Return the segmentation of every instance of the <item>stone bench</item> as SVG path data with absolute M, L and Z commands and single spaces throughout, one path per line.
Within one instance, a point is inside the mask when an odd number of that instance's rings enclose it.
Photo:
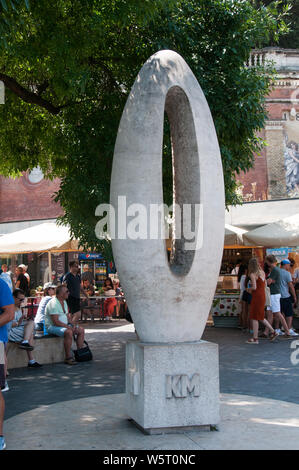
M 34 339 L 34 349 L 33 351 L 34 359 L 41 364 L 47 364 L 63 362 L 65 358 L 64 345 L 64 339 L 60 337 L 50 335 Z M 17 344 L 13 342 L 8 342 L 7 353 L 8 369 L 18 368 L 23 367 L 27 367 L 28 363 L 28 358 L 27 354 L 25 350 L 19 348 Z

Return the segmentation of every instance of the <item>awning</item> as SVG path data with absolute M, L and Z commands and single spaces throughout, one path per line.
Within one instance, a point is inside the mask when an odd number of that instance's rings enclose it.
M 80 251 L 77 240 L 72 240 L 69 231 L 68 227 L 63 226 L 59 226 L 54 223 L 42 223 L 42 224 L 14 232 L 0 237 L 0 255 L 38 252 L 57 251 Z
M 247 202 L 237 206 L 230 206 L 226 212 L 225 223 L 236 227 L 240 227 L 249 230 L 253 230 L 265 225 L 270 224 L 295 215 L 299 213 L 299 198 L 292 198 L 285 200 L 272 200 L 251 202 Z
M 250 231 L 243 235 L 243 239 L 246 245 L 251 245 L 253 244 L 266 247 L 271 247 L 275 248 L 289 246 L 299 246 L 299 214 L 296 214 L 258 228 Z
M 224 244 L 225 246 L 230 245 L 228 246 L 236 245 L 240 246 L 244 245 L 243 238 L 243 236 L 246 232 L 246 230 L 227 224 L 225 224 L 225 235 Z

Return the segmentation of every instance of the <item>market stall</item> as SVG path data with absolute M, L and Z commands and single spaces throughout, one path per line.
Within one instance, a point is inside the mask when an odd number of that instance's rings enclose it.
M 63 226 L 59 226 L 54 223 L 45 223 L 4 235 L 0 239 L 0 256 L 2 259 L 11 255 L 30 254 L 37 253 L 39 257 L 46 258 L 42 261 L 46 264 L 45 270 L 46 280 L 44 277 L 43 281 L 53 281 L 52 276 L 52 264 L 54 260 L 57 267 L 60 263 L 61 270 L 65 273 L 65 266 L 58 257 L 60 253 L 73 252 L 81 251 L 78 242 L 71 237 L 68 227 Z
M 263 248 L 252 244 L 252 246 L 245 246 L 244 241 L 244 237 L 248 231 L 226 224 L 225 227 L 225 241 L 219 279 L 218 280 L 217 286 L 210 313 L 215 327 L 239 327 L 239 317 L 241 312 L 240 293 L 237 274 L 232 274 L 233 270 L 238 263 L 247 264 L 252 257 L 257 257 L 262 260 L 264 256 Z

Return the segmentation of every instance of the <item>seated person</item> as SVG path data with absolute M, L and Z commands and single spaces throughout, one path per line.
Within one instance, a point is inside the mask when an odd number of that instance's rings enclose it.
M 96 313 L 96 301 L 95 299 L 91 299 L 87 298 L 89 299 L 83 301 L 81 305 L 82 305 L 83 320 L 84 319 L 86 320 L 88 315 L 92 316 L 91 317 L 92 321 L 94 321 L 94 317 Z M 93 284 L 91 284 L 90 280 L 86 279 L 87 280 L 83 280 L 83 289 L 85 293 L 88 297 L 91 297 L 95 296 L 95 290 Z M 85 307 L 90 307 L 88 308 Z
M 64 338 L 65 360 L 64 362 L 69 365 L 76 365 L 76 361 L 74 360 L 71 352 L 72 340 L 74 336 L 78 349 L 82 348 L 84 343 L 84 328 L 77 326 L 73 326 L 70 322 L 70 316 L 66 300 L 67 300 L 69 293 L 68 288 L 64 285 L 59 285 L 56 290 L 56 296 L 51 299 L 46 306 L 45 317 L 45 323 L 46 331 L 50 334 Z
M 43 331 L 44 329 L 45 315 L 45 311 L 47 303 L 50 301 L 55 294 L 55 290 L 57 286 L 53 284 L 50 282 L 44 284 L 43 290 L 44 292 L 44 296 L 40 302 L 38 308 L 35 318 L 34 317 L 35 329 L 37 331 Z
M 105 279 L 103 287 L 104 293 L 104 295 L 108 297 L 104 302 L 104 320 L 106 320 L 111 321 L 114 310 L 114 309 L 117 305 L 117 300 L 115 297 L 116 293 L 113 286 L 112 279 L 109 277 Z
M 124 295 L 121 288 L 120 289 L 120 284 L 118 279 L 115 279 L 113 282 L 114 289 L 116 294 L 119 298 L 117 300 L 116 313 L 116 317 L 119 318 L 120 314 L 120 309 L 122 305 L 125 313 L 126 313 L 126 310 L 127 306 L 124 298 L 120 298 L 120 297 L 124 297 Z
M 20 348 L 26 350 L 28 358 L 28 367 L 32 367 L 36 368 L 42 366 L 33 358 L 33 354 L 32 352 L 34 348 L 33 344 L 34 344 L 33 336 L 34 336 L 34 320 L 27 320 L 21 309 L 21 306 L 25 299 L 24 291 L 20 289 L 16 289 L 13 291 L 13 295 L 15 306 L 15 314 L 14 319 L 8 327 L 8 340 L 14 342 L 19 343 L 18 346 Z

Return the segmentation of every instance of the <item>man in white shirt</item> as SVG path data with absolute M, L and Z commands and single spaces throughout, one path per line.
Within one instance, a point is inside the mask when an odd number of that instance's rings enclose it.
M 231 275 L 238 275 L 239 269 L 241 264 L 241 260 L 238 260 L 236 264 L 236 265 L 231 272 Z

